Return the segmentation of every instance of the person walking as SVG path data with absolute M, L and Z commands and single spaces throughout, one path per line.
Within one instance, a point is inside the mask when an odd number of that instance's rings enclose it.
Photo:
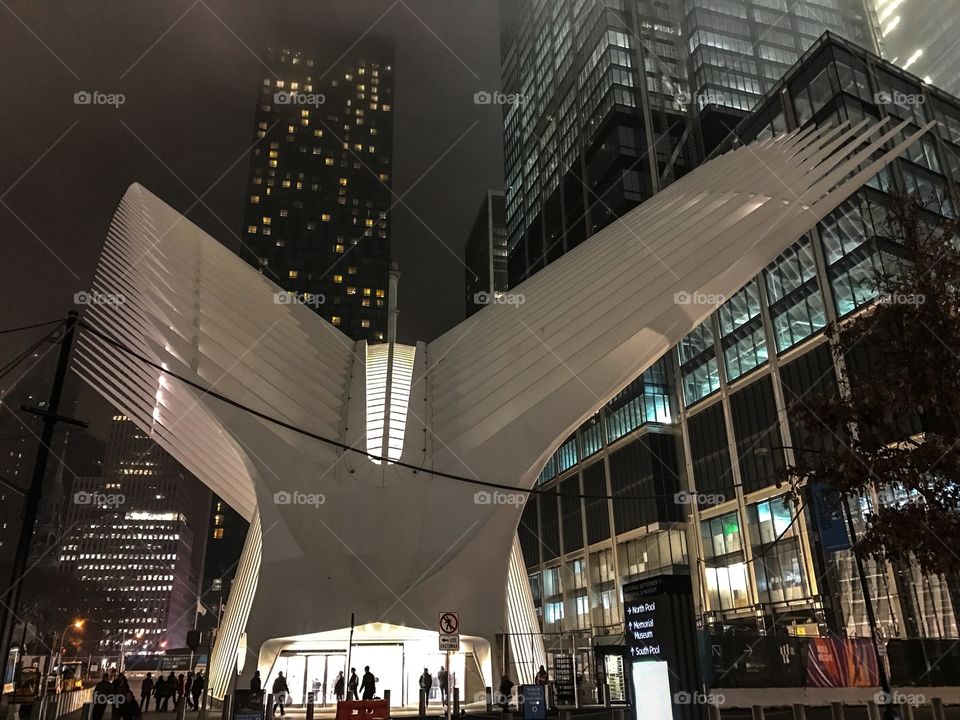
M 289 690 L 286 680 L 282 672 L 278 672 L 278 677 L 273 681 L 272 690 L 274 703 L 270 713 L 272 717 L 275 713 L 278 706 L 282 717 L 285 713 L 284 708 Z
M 535 677 L 535 684 L 544 686 L 548 684 L 548 674 L 544 666 L 540 665 Z
M 202 670 L 193 676 L 193 684 L 190 688 L 190 695 L 193 699 L 193 709 L 195 710 L 200 707 L 200 698 L 206 685 L 206 681 L 203 675 L 203 670 Z
M 129 686 L 125 693 L 120 706 L 120 715 L 123 720 L 139 720 L 142 716 L 141 708 Z
M 259 669 L 254 674 L 254 675 L 250 682 L 250 689 L 252 693 L 259 694 L 262 692 L 262 682 Z
M 188 670 L 185 681 L 184 688 L 185 701 L 188 708 L 195 709 L 192 704 L 192 699 L 191 694 L 194 681 L 194 673 Z
M 148 672 L 141 684 L 140 697 L 141 695 L 140 704 L 141 710 L 149 710 L 149 703 L 154 686 L 154 681 L 152 677 L 152 673 Z
M 196 675 L 191 689 L 191 693 L 193 701 L 193 708 L 198 710 L 201 695 L 205 688 L 205 679 L 202 671 L 199 671 Z
M 448 676 L 445 668 L 441 667 L 438 671 L 437 675 L 438 685 L 440 692 L 442 704 L 446 705 L 448 701 Z
M 154 696 L 155 706 L 154 708 L 155 712 L 159 712 L 161 703 L 165 693 L 165 687 L 166 681 L 162 674 L 158 674 L 157 680 L 154 685 Z
M 514 685 L 513 681 L 505 673 L 502 677 L 499 688 L 499 699 L 501 707 L 504 712 L 508 711 Z
M 377 680 L 371 672 L 369 666 L 365 666 L 364 671 L 365 669 L 361 684 L 361 700 L 370 700 L 374 698 L 376 691 L 376 680 Z
M 338 703 L 344 700 L 345 688 L 345 679 L 343 671 L 339 671 L 337 678 L 334 685 L 334 693 Z
M 168 704 L 173 698 L 174 700 L 177 690 L 177 678 L 172 670 L 166 678 L 166 695 L 164 704 L 163 705 L 165 711 Z M 175 712 L 177 707 L 173 701 L 171 710 Z
M 358 700 L 358 693 L 357 693 L 359 681 L 355 668 L 351 668 L 350 673 L 351 671 L 347 686 L 348 690 L 347 697 L 348 700 Z
M 93 696 L 93 706 L 91 716 L 91 720 L 103 720 L 104 715 L 110 700 L 110 697 L 113 693 L 113 685 L 105 672 L 101 678 L 94 687 Z
M 429 696 L 433 683 L 433 679 L 429 672 L 427 667 L 424 667 L 423 672 L 419 679 L 419 685 L 423 700 L 424 707 L 428 706 L 429 702 Z

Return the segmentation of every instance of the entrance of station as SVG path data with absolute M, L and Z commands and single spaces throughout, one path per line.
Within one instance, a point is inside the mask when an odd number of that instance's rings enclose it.
M 436 673 L 445 664 L 445 654 L 438 651 L 435 636 L 428 641 L 409 640 L 395 643 L 354 643 L 350 662 L 361 679 L 366 665 L 378 680 L 376 684 L 377 697 L 382 697 L 388 688 L 391 692 L 391 706 L 417 706 L 419 695 L 419 680 L 424 668 L 428 668 L 433 680 L 429 702 L 439 704 L 441 700 Z M 309 693 L 314 693 L 316 706 L 330 706 L 336 703 L 334 687 L 339 672 L 343 671 L 348 678 L 346 646 L 324 648 L 328 643 L 314 643 L 315 647 L 305 647 L 313 643 L 301 641 L 295 644 L 302 647 L 281 650 L 263 687 L 269 692 L 279 672 L 283 672 L 289 688 L 288 705 L 305 705 Z M 453 682 L 450 687 L 459 687 L 462 702 L 470 702 L 473 694 L 483 692 L 477 660 L 472 652 L 451 653 L 450 670 Z

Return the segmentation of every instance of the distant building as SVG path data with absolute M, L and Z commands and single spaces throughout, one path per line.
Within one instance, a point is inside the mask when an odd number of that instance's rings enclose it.
M 493 298 L 496 293 L 505 291 L 508 287 L 507 278 L 507 245 L 505 217 L 504 195 L 502 191 L 488 190 L 476 218 L 467 241 L 464 260 L 465 268 L 466 303 L 466 315 L 470 316 Z
M 205 545 L 200 605 L 198 609 L 201 616 L 198 620 L 198 627 L 205 629 L 212 628 L 217 626 L 224 610 L 243 547 L 249 525 L 247 521 L 215 494 L 212 500 Z
M 60 548 L 60 567 L 73 571 L 86 588 L 80 611 L 90 620 L 91 632 L 99 635 L 99 652 L 118 652 L 122 644 L 126 652 L 185 646 L 186 633 L 195 623 L 203 545 L 197 539 L 204 537 L 210 496 L 205 488 L 125 416 L 115 414 L 107 447 L 103 478 L 76 478 L 66 516 L 67 536 Z
M 390 223 L 393 141 L 393 48 L 390 42 L 366 38 L 333 65 L 289 49 L 268 50 L 268 65 L 279 74 L 264 77 L 255 118 L 255 145 L 251 156 L 241 255 L 287 292 L 276 301 L 306 303 L 353 339 L 385 340 L 387 328 L 387 295 L 390 258 Z

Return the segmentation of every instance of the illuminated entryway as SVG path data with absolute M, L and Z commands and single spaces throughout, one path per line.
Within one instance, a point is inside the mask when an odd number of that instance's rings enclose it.
M 392 707 L 414 707 L 418 704 L 419 680 L 424 668 L 428 668 L 434 681 L 430 701 L 440 703 L 437 672 L 445 663 L 445 654 L 438 651 L 438 633 L 380 623 L 356 627 L 349 662 L 361 679 L 366 665 L 377 678 L 377 697 L 383 697 L 385 690 L 390 690 Z M 290 705 L 306 704 L 307 693 L 314 692 L 317 706 L 335 704 L 334 686 L 339 672 L 343 671 L 348 678 L 347 655 L 349 628 L 333 631 L 271 640 L 264 644 L 260 659 L 261 669 L 267 664 L 265 688 L 269 691 L 279 672 L 284 672 L 290 692 Z M 451 688 L 459 687 L 461 702 L 468 703 L 483 697 L 484 687 L 492 684 L 492 672 L 490 666 L 490 644 L 481 638 L 461 636 L 461 651 L 450 655 Z

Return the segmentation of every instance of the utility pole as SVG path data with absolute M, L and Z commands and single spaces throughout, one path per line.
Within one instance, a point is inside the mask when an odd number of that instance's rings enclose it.
M 67 315 L 61 340 L 60 352 L 46 410 L 27 409 L 42 417 L 41 433 L 31 481 L 26 494 L 22 522 L 12 569 L 11 580 L 5 601 L 0 606 L 2 641 L 0 645 L 0 665 L 2 677 L 6 677 L 8 659 L 22 586 L 23 577 L 26 572 L 31 542 L 36 522 L 50 450 L 56 423 L 61 421 L 76 425 L 85 426 L 82 422 L 59 415 L 61 397 L 72 348 L 78 316 L 76 310 L 70 310 Z

